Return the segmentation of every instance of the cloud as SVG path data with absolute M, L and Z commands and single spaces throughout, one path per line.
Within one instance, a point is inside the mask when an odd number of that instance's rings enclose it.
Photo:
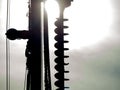
M 120 61 L 120 57 L 119 55 L 120 51 L 119 47 L 111 47 L 111 49 L 109 48 L 105 50 L 107 51 L 96 53 L 91 54 L 86 52 L 87 53 L 85 53 L 81 51 L 72 51 L 70 55 L 70 57 L 71 57 L 69 61 L 70 65 L 70 69 L 69 67 L 71 73 L 69 74 L 72 75 L 68 77 L 70 77 L 70 80 L 71 90 L 77 88 L 75 89 L 90 90 L 118 90 L 120 89 L 119 85 L 120 77 L 120 64 L 119 59 Z M 89 50 L 88 51 L 89 53 Z M 89 54 L 91 55 L 88 55 Z

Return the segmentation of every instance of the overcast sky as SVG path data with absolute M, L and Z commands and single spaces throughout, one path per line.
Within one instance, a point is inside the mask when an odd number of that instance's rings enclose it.
M 70 63 L 71 64 L 65 68 L 70 71 L 70 73 L 66 75 L 71 80 L 66 85 L 70 86 L 70 90 L 120 90 L 120 54 L 120 30 L 120 0 L 74 0 L 71 7 L 67 8 L 65 12 L 65 17 L 69 19 L 69 21 L 64 24 L 69 26 L 69 30 L 65 29 L 70 35 L 64 39 L 69 39 L 70 43 L 64 46 L 69 47 L 70 47 L 70 50 L 66 53 L 71 57 L 65 61 Z M 18 40 L 14 41 L 10 41 L 11 59 L 11 90 L 22 90 L 23 88 L 24 76 L 26 59 L 24 54 L 26 46 L 26 41 L 28 40 Z M 5 16 L 6 18 L 6 0 L 0 0 L 0 90 L 5 90 L 5 43 L 6 21 Z M 28 11 L 27 0 L 11 0 L 11 16 L 10 27 L 13 28 L 13 27 L 17 29 L 27 29 L 28 26 L 27 23 L 28 20 L 26 15 Z M 52 4 L 51 4 L 49 7 L 54 10 L 52 12 L 48 10 L 49 16 L 50 41 L 51 62 L 52 78 L 52 85 L 54 82 L 54 76 L 53 76 L 55 72 L 54 67 L 54 59 L 55 57 L 53 53 L 54 49 L 54 29 L 55 27 L 53 23 L 56 19 L 58 15 L 56 12 L 57 9 L 53 8 L 58 5 L 53 6 Z M 56 4 L 54 1 L 53 3 Z

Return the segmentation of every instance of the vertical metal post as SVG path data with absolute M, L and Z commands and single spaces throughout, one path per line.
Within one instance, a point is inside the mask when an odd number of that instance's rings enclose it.
M 30 47 L 30 53 L 31 55 L 28 62 L 30 62 L 30 66 L 29 71 L 31 80 L 30 81 L 31 85 L 30 83 L 31 87 L 30 85 L 30 90 L 41 90 L 41 73 L 42 75 L 41 71 L 42 65 L 41 66 L 42 62 L 41 64 L 42 56 L 42 41 L 41 43 L 42 38 L 41 35 L 42 37 L 41 33 L 42 35 L 41 31 L 42 33 L 41 28 L 41 1 L 39 0 L 31 0 L 30 10 L 29 23 L 29 30 L 30 34 L 31 34 L 28 42 L 30 43 L 27 43 L 31 45 L 29 45 Z
M 49 50 L 49 38 L 48 25 L 48 18 L 47 13 L 45 9 L 45 6 L 44 8 L 44 12 L 43 10 L 44 14 L 44 60 L 45 66 L 44 64 L 45 70 L 45 90 L 51 90 L 52 89 L 51 86 L 51 81 L 50 68 L 50 63 Z

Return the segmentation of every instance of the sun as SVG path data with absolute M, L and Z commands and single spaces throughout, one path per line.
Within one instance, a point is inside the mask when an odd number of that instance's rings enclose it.
M 70 34 L 67 36 L 65 36 L 65 40 L 69 40 L 69 44 L 64 45 L 68 47 L 71 49 L 80 49 L 86 47 L 90 47 L 102 42 L 103 41 L 107 39 L 111 34 L 111 28 L 113 21 L 114 15 L 113 11 L 112 2 L 109 0 L 74 0 L 71 5 L 71 6 L 66 9 L 64 15 L 65 18 L 70 19 L 64 23 L 66 26 L 69 26 L 69 28 L 64 30 L 66 32 Z M 12 3 L 11 8 L 11 23 L 10 27 L 20 29 L 27 29 L 28 27 L 28 17 L 26 17 L 26 13 L 28 12 L 28 5 L 27 1 L 24 0 L 20 1 L 13 0 L 11 3 Z M 54 48 L 55 39 L 54 41 L 55 32 L 54 31 L 56 27 L 55 27 L 54 23 L 59 16 L 59 6 L 57 2 L 57 0 L 46 0 L 45 6 L 48 14 L 49 32 L 50 48 Z M 19 20 L 19 23 L 15 23 L 18 22 Z M 21 6 L 22 4 L 22 8 Z M 17 8 L 14 8 L 15 7 Z
M 72 5 L 67 9 L 65 11 L 64 16 L 70 20 L 66 22 L 65 21 L 65 25 L 69 26 L 69 29 L 64 31 L 67 32 L 70 34 L 68 37 L 64 37 L 70 41 L 70 43 L 66 45 L 72 49 L 81 49 L 81 48 L 93 46 L 103 41 L 108 38 L 111 34 L 111 27 L 113 20 L 113 9 L 112 4 L 110 0 L 75 0 L 77 1 L 73 1 Z M 48 13 L 49 19 L 49 23 L 50 21 L 55 22 L 55 18 L 57 18 L 59 13 L 59 9 L 57 5 L 57 0 L 47 0 L 46 8 Z M 51 24 L 49 25 L 53 27 L 50 27 L 50 33 L 51 36 L 54 36 L 54 30 L 55 26 L 50 23 Z M 53 42 L 52 39 L 51 42 Z

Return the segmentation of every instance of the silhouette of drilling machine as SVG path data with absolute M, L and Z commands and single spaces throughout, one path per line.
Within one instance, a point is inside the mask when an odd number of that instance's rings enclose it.
M 45 73 L 44 74 L 44 84 L 45 90 L 52 90 L 51 82 L 50 67 L 49 47 L 49 40 L 48 25 L 48 21 L 47 14 L 45 10 L 45 8 L 43 8 L 44 18 L 40 18 L 42 17 L 41 3 L 45 3 L 46 0 L 30 0 L 29 3 L 29 30 L 17 31 L 16 29 L 12 28 L 8 30 L 6 34 L 8 39 L 12 40 L 19 39 L 28 39 L 28 43 L 27 41 L 25 56 L 27 57 L 26 68 L 27 66 L 27 79 L 26 90 L 43 90 L 42 85 L 42 83 L 41 85 L 43 79 L 42 74 L 43 74 L 42 70 L 42 66 L 44 66 Z M 65 64 L 64 59 L 69 57 L 68 55 L 64 55 L 64 51 L 69 50 L 69 49 L 64 47 L 64 43 L 68 43 L 68 41 L 66 40 L 64 40 L 64 36 L 67 35 L 68 35 L 68 33 L 64 33 L 64 29 L 68 28 L 68 26 L 64 26 L 64 21 L 68 21 L 68 19 L 64 19 L 64 10 L 72 4 L 70 3 L 74 0 L 57 0 L 58 3 L 60 8 L 60 13 L 59 17 L 55 23 L 56 28 L 55 31 L 56 34 L 55 39 L 57 41 L 55 44 L 55 48 L 57 49 L 55 52 L 56 57 L 55 60 L 56 63 L 55 68 L 57 72 L 54 77 L 58 80 L 55 83 L 55 84 L 57 88 L 56 90 L 64 90 L 70 87 L 65 86 L 65 81 L 69 81 L 69 79 L 65 78 L 65 73 L 69 73 L 70 72 L 65 70 L 65 65 L 67 65 L 70 63 L 66 63 Z M 43 59 L 44 59 L 44 65 L 42 65 Z M 44 52 L 42 51 L 43 49 L 44 51 Z M 42 21 L 43 19 L 43 23 Z M 44 58 L 42 58 L 43 56 Z

